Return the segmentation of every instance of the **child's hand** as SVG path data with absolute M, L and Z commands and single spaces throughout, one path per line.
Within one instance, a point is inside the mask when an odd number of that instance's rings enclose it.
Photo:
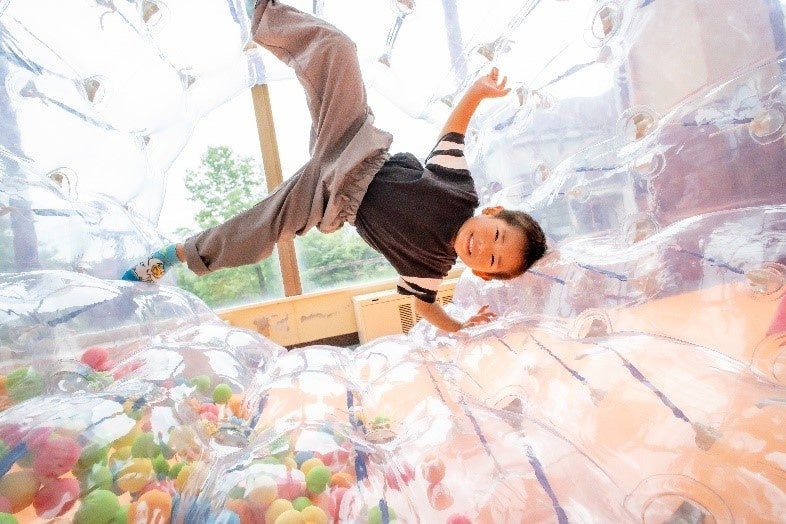
M 488 305 L 485 305 L 480 308 L 476 314 L 472 316 L 462 324 L 462 328 L 470 327 L 478 325 L 487 323 L 495 319 L 498 316 L 490 310 Z
M 507 76 L 502 76 L 501 80 L 500 77 L 498 67 L 493 67 L 491 71 L 486 75 L 482 76 L 476 80 L 470 88 L 472 95 L 478 98 L 495 98 L 504 96 L 510 92 L 510 88 L 506 88 Z

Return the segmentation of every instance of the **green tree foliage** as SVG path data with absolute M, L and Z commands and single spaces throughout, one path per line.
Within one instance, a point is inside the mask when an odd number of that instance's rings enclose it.
M 201 204 L 201 209 L 195 216 L 196 223 L 203 229 L 214 226 L 249 208 L 265 196 L 265 180 L 260 166 L 250 157 L 239 157 L 228 146 L 215 146 L 208 148 L 201 158 L 201 164 L 197 169 L 188 171 L 184 184 L 190 195 L 190 199 Z M 225 269 L 199 278 L 183 266 L 178 267 L 176 277 L 179 286 L 197 295 L 207 304 L 213 307 L 247 303 L 281 295 L 283 286 L 277 264 L 270 258 L 254 265 Z
M 309 291 L 395 277 L 395 272 L 383 257 L 367 245 L 355 232 L 353 228 L 345 227 L 339 232 L 327 235 L 314 230 L 298 240 L 297 247 L 298 258 L 301 266 L 305 268 L 301 273 L 304 290 Z
M 266 193 L 265 179 L 260 168 L 251 157 L 239 157 L 227 146 L 216 146 L 208 148 L 201 158 L 201 166 L 196 170 L 188 170 L 184 185 L 191 195 L 191 199 L 201 203 L 203 207 L 194 217 L 201 228 L 208 228 L 216 225 L 247 209 L 263 198 Z

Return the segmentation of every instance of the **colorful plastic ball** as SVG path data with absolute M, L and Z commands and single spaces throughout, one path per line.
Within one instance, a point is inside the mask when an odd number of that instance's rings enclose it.
M 429 503 L 433 508 L 441 511 L 447 509 L 454 503 L 454 498 L 443 483 L 430 484 L 427 490 L 427 492 Z
M 332 475 L 328 484 L 332 487 L 341 487 L 348 488 L 352 486 L 355 481 L 353 477 L 349 473 L 343 472 L 339 472 Z
M 295 509 L 289 509 L 280 514 L 275 520 L 273 524 L 305 524 L 305 520 L 300 512 Z
M 37 427 L 31 430 L 26 437 L 26 445 L 29 451 L 36 451 L 45 443 L 46 443 L 53 434 L 54 430 L 52 427 L 44 426 L 40 427 Z
M 404 462 L 398 467 L 389 467 L 385 472 L 385 477 L 386 483 L 391 489 L 398 490 L 402 489 L 402 485 L 407 485 L 415 478 L 415 471 L 411 464 Z
M 329 514 L 330 518 L 334 520 L 338 519 L 339 514 L 342 503 L 348 491 L 346 488 L 339 487 L 331 490 L 329 496 L 330 503 L 327 507 L 323 507 Z
M 0 495 L 6 498 L 11 508 L 11 512 L 16 513 L 31 505 L 38 490 L 40 485 L 38 478 L 32 471 L 26 470 L 7 472 L 0 479 Z
M 0 513 L 10 513 L 12 509 L 11 504 L 7 498 L 6 496 L 0 495 Z
M 16 370 L 6 376 L 6 387 L 9 397 L 16 403 L 38 396 L 44 391 L 44 384 L 41 376 L 33 367 L 24 367 Z
M 316 494 L 321 493 L 325 490 L 331 477 L 331 472 L 326 466 L 316 466 L 310 470 L 306 476 L 306 486 L 309 492 Z
M 200 457 L 204 451 L 203 447 L 199 440 L 198 436 L 195 429 L 189 426 L 175 426 L 170 432 L 168 437 L 167 444 L 169 448 L 183 458 L 194 460 Z
M 350 449 L 344 445 L 328 452 L 317 452 L 314 456 L 321 459 L 325 466 L 329 467 L 333 471 L 335 472 L 341 469 L 349 462 L 350 454 Z
M 185 463 L 183 462 L 178 462 L 170 466 L 167 476 L 171 479 L 176 479 L 178 476 L 181 470 L 185 465 Z
M 199 375 L 192 377 L 189 381 L 188 379 L 188 384 L 196 388 L 197 391 L 201 393 L 206 393 L 210 388 L 211 384 L 211 380 L 209 376 L 205 375 Z
M 293 455 L 287 455 L 281 459 L 282 464 L 283 464 L 290 470 L 297 470 L 298 468 L 297 464 Z
M 131 453 L 132 457 L 141 458 L 152 458 L 161 455 L 161 448 L 155 440 L 155 437 L 152 432 L 143 432 L 134 441 L 131 447 Z
M 187 483 L 194 468 L 191 464 L 185 464 L 180 470 L 177 475 L 175 482 L 178 491 L 182 492 L 186 484 Z
M 240 499 L 245 497 L 245 487 L 238 485 L 231 487 L 226 496 L 231 499 Z
M 292 502 L 286 499 L 280 498 L 275 500 L 270 504 L 265 513 L 265 522 L 275 522 L 278 517 L 285 512 L 293 509 Z
M 121 505 L 115 512 L 111 520 L 110 520 L 109 524 L 126 524 L 129 522 L 128 517 L 129 506 L 123 506 Z
M 307 497 L 301 496 L 292 500 L 293 508 L 299 512 L 312 504 L 311 500 Z
M 86 472 L 86 474 L 79 478 L 83 493 L 97 489 L 111 490 L 113 482 L 113 474 L 107 466 L 103 465 L 95 465 Z
M 233 393 L 230 386 L 224 383 L 223 383 L 216 386 L 213 392 L 213 399 L 216 404 L 226 404 L 231 397 Z
M 320 466 L 324 467 L 324 464 L 322 460 L 318 458 L 313 457 L 304 461 L 300 464 L 299 469 L 307 476 L 310 471 L 315 467 Z
M 309 524 L 329 524 L 329 519 L 327 514 L 320 506 L 312 505 L 308 506 L 301 511 L 301 514 L 305 522 Z
M 131 504 L 129 508 L 127 517 L 129 522 L 143 522 L 147 524 L 169 524 L 172 511 L 172 497 L 167 493 L 157 490 L 151 490 L 141 495 L 138 500 Z
M 374 506 L 369 509 L 368 516 L 368 524 L 383 524 L 384 520 L 382 510 L 379 506 Z M 396 519 L 396 513 L 392 508 L 388 506 L 387 509 L 387 520 L 388 522 L 392 521 Z
M 294 457 L 298 468 L 301 468 L 304 462 L 314 457 L 314 452 L 307 450 L 304 450 L 296 452 Z
M 153 458 L 152 462 L 154 471 L 159 478 L 166 477 L 170 469 L 169 462 L 165 459 L 163 455 L 159 454 Z
M 302 472 L 296 469 L 291 469 L 286 472 L 286 476 L 278 481 L 277 485 L 278 489 L 278 497 L 292 500 L 299 496 L 304 495 L 307 486 L 306 477 Z
M 99 443 L 90 443 L 83 448 L 77 463 L 80 468 L 88 468 L 99 463 L 105 463 L 108 459 L 108 446 L 97 444 Z
M 120 508 L 120 504 L 117 495 L 107 490 L 96 490 L 87 494 L 82 500 L 78 510 L 74 515 L 74 524 L 106 524 L 112 521 L 117 512 Z
M 198 410 L 201 415 L 206 415 L 208 414 L 213 416 L 214 418 L 218 416 L 220 411 L 219 406 L 213 403 L 204 403 L 199 406 Z
M 19 522 L 17 518 L 13 515 L 8 513 L 0 513 L 0 524 L 19 524 Z
M 435 484 L 442 481 L 445 475 L 445 465 L 441 458 L 432 455 L 427 455 L 421 465 L 421 471 L 423 478 L 431 484 Z
M 97 347 L 96 347 L 86 349 L 80 358 L 81 362 L 89 366 L 96 371 L 105 371 L 109 370 L 111 366 L 110 359 L 110 355 L 108 349 Z
M 149 482 L 154 478 L 153 468 L 151 460 L 146 458 L 132 458 L 117 472 L 116 484 L 119 490 L 132 493 L 138 492 Z
M 233 394 L 227 403 L 227 407 L 228 406 L 233 415 L 241 419 L 245 419 L 249 418 L 250 414 L 247 407 L 244 404 L 244 399 L 242 395 L 237 394 Z
M 260 476 L 255 478 L 251 487 L 248 491 L 246 497 L 251 502 L 264 508 L 279 497 L 277 483 L 271 478 L 267 476 Z
M 463 514 L 451 514 L 446 521 L 446 524 L 473 524 L 470 518 Z
M 172 496 L 178 493 L 173 480 L 167 479 L 162 479 L 150 482 L 141 489 L 137 494 L 139 496 L 150 491 L 157 490 L 168 494 Z
M 78 480 L 74 478 L 57 478 L 48 482 L 41 487 L 36 494 L 33 501 L 33 506 L 38 516 L 44 519 L 52 519 L 60 516 L 67 512 L 79 498 L 81 490 Z
M 13 423 L 0 425 L 0 438 L 7 448 L 12 448 L 22 441 L 26 433 L 19 424 Z
M 238 520 L 240 524 L 253 524 L 255 521 L 255 516 L 247 501 L 242 499 L 233 499 L 226 501 L 225 510 L 233 512 L 238 516 Z
M 113 447 L 117 449 L 125 447 L 130 447 L 134 442 L 139 435 L 142 434 L 142 428 L 137 424 L 125 435 L 115 440 L 112 444 Z

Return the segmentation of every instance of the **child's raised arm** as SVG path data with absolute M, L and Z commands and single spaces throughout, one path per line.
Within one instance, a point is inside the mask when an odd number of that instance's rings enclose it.
M 444 125 L 440 137 L 452 131 L 465 135 L 470 121 L 481 101 L 487 98 L 496 98 L 504 96 L 510 92 L 510 88 L 506 88 L 507 76 L 500 77 L 498 68 L 493 67 L 491 71 L 475 80 L 459 100 Z

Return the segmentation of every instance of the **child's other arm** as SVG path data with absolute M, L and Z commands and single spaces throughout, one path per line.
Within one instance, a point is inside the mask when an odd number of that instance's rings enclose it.
M 505 96 L 511 89 L 505 87 L 507 80 L 506 76 L 499 78 L 499 69 L 495 67 L 486 75 L 482 76 L 476 80 L 472 84 L 463 95 L 452 111 L 443 127 L 440 137 L 450 132 L 454 132 L 465 135 L 470 121 L 481 101 L 486 98 L 495 98 Z
M 449 315 L 445 311 L 439 303 L 429 303 L 415 298 L 415 310 L 420 316 L 439 329 L 444 331 L 453 332 L 468 327 L 489 322 L 497 316 L 488 309 L 487 304 L 480 308 L 478 312 L 463 323 L 456 320 Z

